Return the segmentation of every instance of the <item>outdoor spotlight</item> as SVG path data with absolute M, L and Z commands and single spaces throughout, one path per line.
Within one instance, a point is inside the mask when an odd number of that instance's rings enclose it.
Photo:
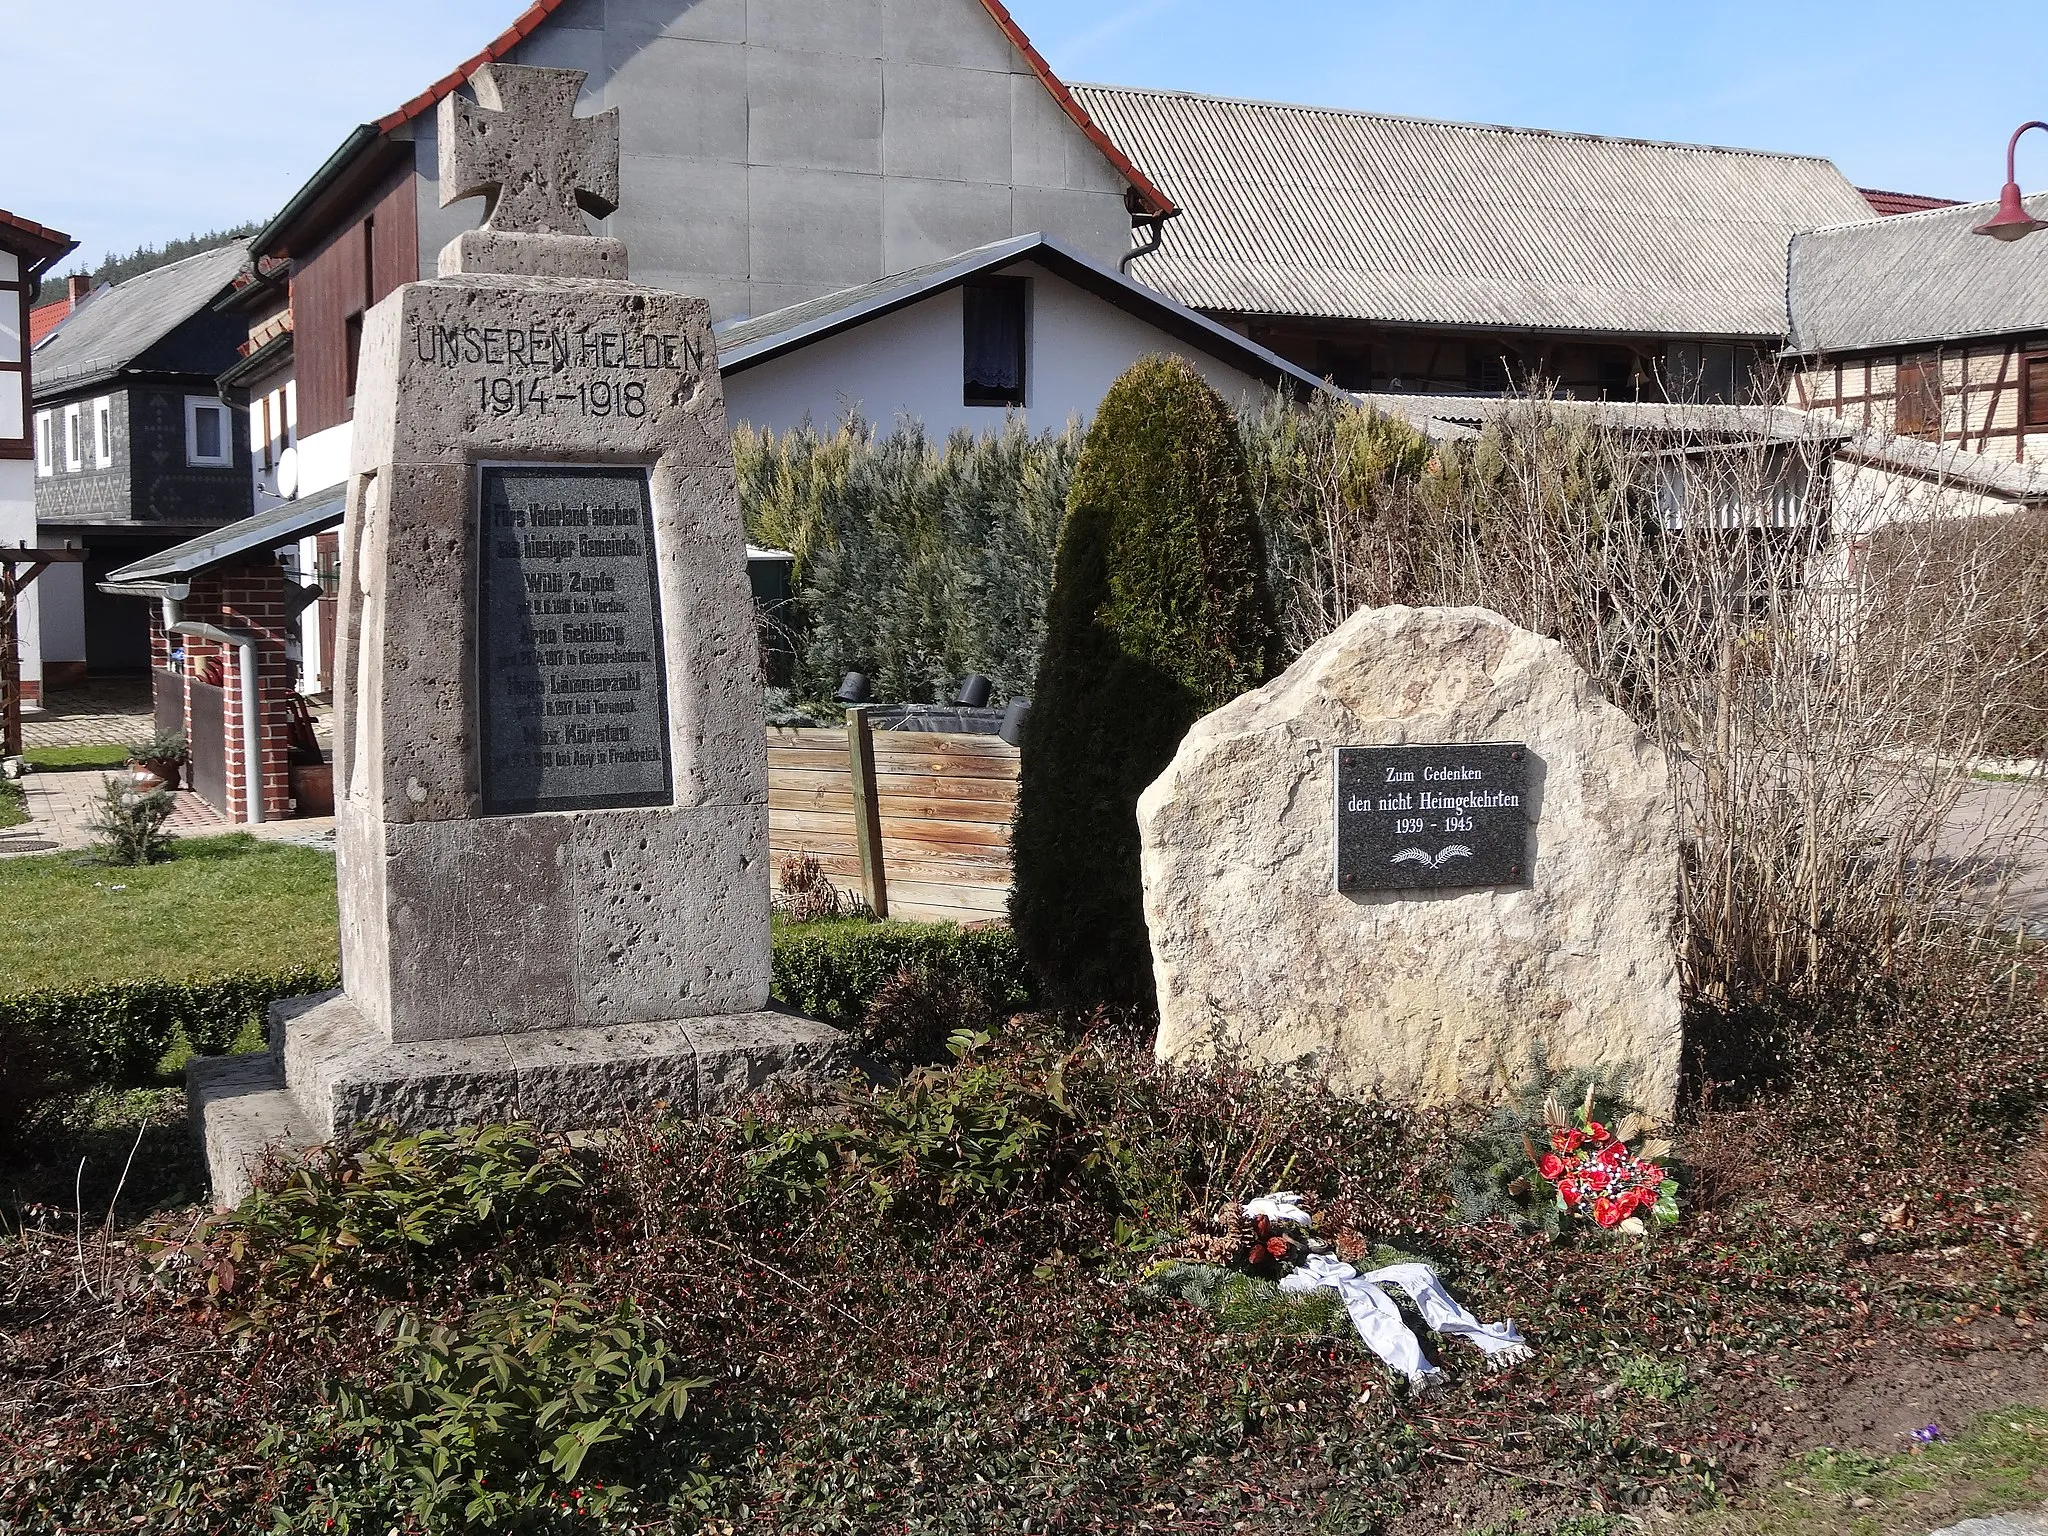
M 1020 746 L 1023 727 L 1031 707 L 1030 700 L 1022 696 L 1009 699 L 1002 723 L 997 733 L 1000 739 L 1013 747 Z
M 962 682 L 955 703 L 966 708 L 979 709 L 987 706 L 991 696 L 992 686 L 989 679 L 978 673 L 970 673 Z
M 866 675 L 856 670 L 846 674 L 835 696 L 836 701 L 849 706 L 867 703 L 871 697 L 870 683 Z

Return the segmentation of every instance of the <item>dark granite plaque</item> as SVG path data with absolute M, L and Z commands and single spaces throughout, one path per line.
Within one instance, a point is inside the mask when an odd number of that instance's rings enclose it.
M 1335 749 L 1337 886 L 1339 891 L 1424 890 L 1522 884 L 1528 879 L 1527 754 L 1525 746 L 1509 743 L 1389 747 L 1343 747 Z
M 661 805 L 672 799 L 662 638 L 648 476 L 644 469 L 547 465 L 486 465 L 480 469 L 478 610 L 481 785 L 485 814 Z

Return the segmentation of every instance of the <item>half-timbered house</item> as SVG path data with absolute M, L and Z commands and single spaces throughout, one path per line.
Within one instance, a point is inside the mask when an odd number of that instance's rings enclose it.
M 1989 215 L 1991 204 L 1946 207 L 1806 231 L 1791 241 L 1787 289 L 1786 399 L 1881 434 L 1947 445 L 2009 462 L 2048 459 L 2048 241 L 2001 243 L 1971 233 Z M 2048 216 L 2048 194 L 2026 199 L 2035 217 Z

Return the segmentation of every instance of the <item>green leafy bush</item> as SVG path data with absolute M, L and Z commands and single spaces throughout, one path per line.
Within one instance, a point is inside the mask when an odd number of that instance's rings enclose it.
M 963 928 L 948 923 L 870 922 L 851 921 L 779 927 L 773 937 L 774 995 L 787 1006 L 841 1028 L 859 1027 L 875 997 L 907 968 L 960 985 L 995 1014 L 1006 1014 L 1028 1005 L 1032 993 L 1012 933 L 1003 927 Z
M 1073 481 L 1048 612 L 1046 642 L 1025 730 L 1014 851 L 1013 923 L 1026 960 L 1058 1003 L 1149 1003 L 1153 977 L 1142 910 L 1136 805 L 1140 793 L 1167 766 L 1186 731 L 1201 716 L 1274 675 L 1282 661 L 1262 537 L 1250 505 L 1243 448 L 1229 408 L 1184 359 L 1152 357 L 1135 364 L 1110 388 L 1084 441 Z
M 146 1084 L 157 1076 L 161 1062 L 182 1034 L 196 1054 L 218 1054 L 230 1048 L 251 1019 L 260 1019 L 271 1002 L 327 990 L 339 985 L 334 969 L 301 966 L 272 972 L 241 972 L 199 981 L 135 980 L 67 991 L 37 991 L 0 998 L 0 1041 L 41 1039 L 70 1072 L 89 1082 L 118 1085 Z
M 920 1070 L 895 1089 L 850 1089 L 818 1120 L 777 1131 L 750 1117 L 742 1123 L 753 1195 L 777 1206 L 801 1204 L 835 1190 L 866 1188 L 878 1210 L 930 1218 L 947 1211 L 979 1223 L 1020 1204 L 1079 1199 L 1112 1214 L 1122 1209 L 1129 1178 L 1122 1144 L 1081 1120 L 1068 1100 L 1065 1057 L 1034 1045 L 992 1050 L 989 1036 L 961 1032 L 949 1044 L 959 1066 Z
M 628 1482 L 658 1449 L 666 1425 L 684 1417 L 691 1391 L 708 1383 L 682 1376 L 668 1348 L 630 1301 L 601 1311 L 582 1289 L 540 1280 L 529 1293 L 490 1297 L 476 1304 L 458 1324 L 431 1323 L 405 1311 L 386 1312 L 379 1326 L 390 1338 L 389 1382 L 377 1388 L 344 1387 L 337 1392 L 333 1427 L 340 1437 L 362 1443 L 368 1476 L 356 1495 L 334 1489 L 311 1513 L 328 1520 L 381 1513 L 393 1499 L 429 1532 L 534 1528 L 562 1515 L 586 1527 L 631 1499 Z
M 562 1144 L 521 1124 L 500 1124 L 404 1134 L 376 1127 L 276 1168 L 233 1212 L 217 1218 L 207 1235 L 209 1290 L 243 1296 L 260 1311 L 309 1286 L 357 1285 L 392 1293 L 487 1247 L 544 1235 L 567 1216 L 574 1196 L 585 1188 L 584 1173 Z

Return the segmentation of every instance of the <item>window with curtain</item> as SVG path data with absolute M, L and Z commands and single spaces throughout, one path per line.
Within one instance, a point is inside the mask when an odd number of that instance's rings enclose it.
M 990 278 L 963 286 L 963 317 L 964 403 L 968 405 L 1019 406 L 1026 404 L 1027 284 L 1023 278 Z

